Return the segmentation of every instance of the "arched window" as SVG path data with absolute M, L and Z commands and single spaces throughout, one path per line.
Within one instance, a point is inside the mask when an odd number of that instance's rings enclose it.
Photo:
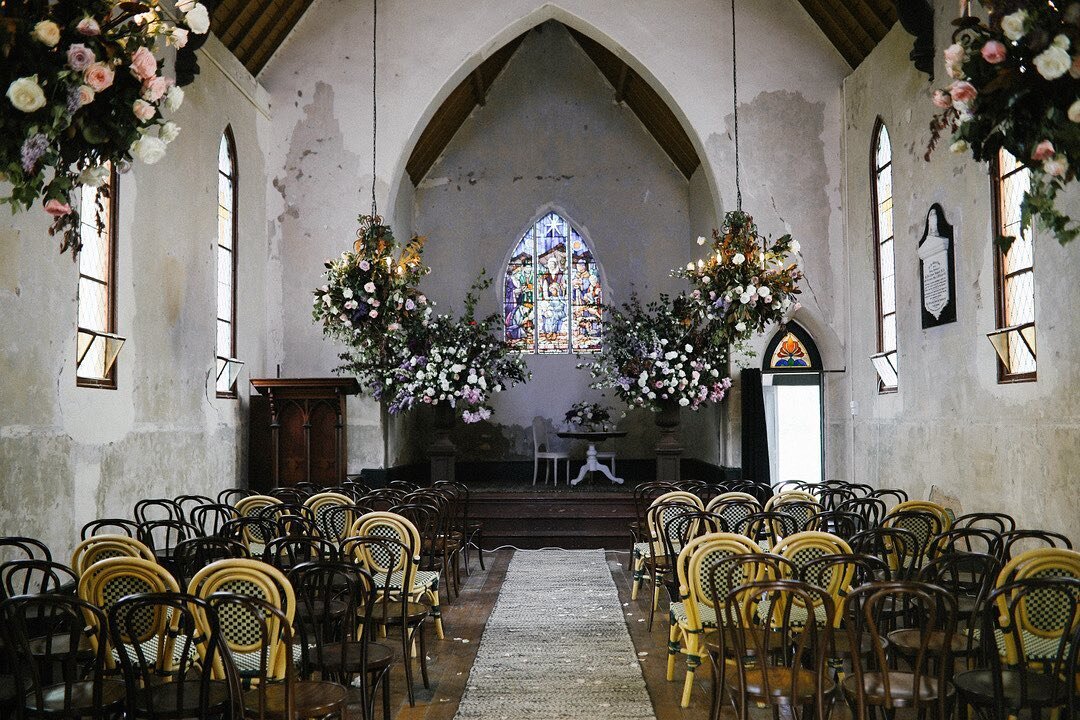
M 236 245 L 237 227 L 236 216 L 237 194 L 237 168 L 235 146 L 230 128 L 226 128 L 220 139 L 218 161 L 218 200 L 217 267 L 216 364 L 217 374 L 216 389 L 218 397 L 235 398 L 236 394 L 234 389 L 235 379 L 231 370 L 233 365 L 227 361 L 236 358 Z
M 768 441 L 771 478 L 776 481 L 796 479 L 818 482 L 824 479 L 824 373 L 820 355 L 810 334 L 797 323 L 791 322 L 775 334 L 766 349 L 762 369 L 762 388 L 765 417 L 765 435 Z
M 597 352 L 601 347 L 603 294 L 600 272 L 592 253 L 579 233 L 561 216 L 553 212 L 546 215 L 524 234 L 515 246 L 505 271 L 503 296 L 506 341 L 513 347 L 527 353 L 554 354 Z
M 1031 184 L 1030 170 L 1006 150 L 1002 149 L 992 167 L 995 230 L 998 237 L 1011 237 L 1012 241 L 1007 251 L 1001 251 L 995 240 L 995 289 L 998 331 L 990 335 L 999 354 L 999 382 L 1031 381 L 1036 379 L 1035 329 L 1035 287 L 1033 263 L 1033 228 L 1021 229 L 1021 203 Z
M 78 257 L 79 269 L 78 300 L 78 336 L 76 362 L 76 381 L 78 386 L 116 389 L 116 356 L 123 342 L 114 335 L 117 331 L 116 312 L 116 224 L 118 200 L 117 174 L 110 164 L 106 183 L 97 188 L 85 186 L 80 189 L 80 240 L 82 247 Z M 98 211 L 103 225 L 98 226 Z
M 895 392 L 898 387 L 894 241 L 893 206 L 892 155 L 890 138 L 884 123 L 879 120 L 875 129 L 872 158 L 872 191 L 874 210 L 874 238 L 877 284 L 877 325 L 878 345 L 874 363 L 879 375 L 879 392 Z

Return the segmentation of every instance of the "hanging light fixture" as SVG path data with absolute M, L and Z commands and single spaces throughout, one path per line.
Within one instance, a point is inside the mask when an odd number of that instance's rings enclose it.
M 372 28 L 372 150 L 371 215 L 373 219 L 378 218 L 376 195 L 377 142 L 377 46 L 378 0 L 372 0 L 373 9 L 372 18 L 373 23 Z M 377 219 L 373 221 L 381 225 Z
M 738 92 L 737 46 L 736 23 L 736 9 L 735 0 L 731 0 L 731 19 L 732 41 L 731 47 L 732 55 L 732 82 L 733 104 L 733 133 L 735 161 L 736 210 L 742 212 L 742 200 L 740 180 L 740 160 L 739 133 Z

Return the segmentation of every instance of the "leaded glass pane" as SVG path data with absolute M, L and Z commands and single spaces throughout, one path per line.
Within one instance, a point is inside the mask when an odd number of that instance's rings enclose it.
M 231 213 L 233 206 L 233 189 L 232 180 L 226 176 L 219 174 L 219 190 L 218 197 L 220 209 L 226 213 Z
M 891 144 L 887 129 L 882 125 L 878 127 L 877 142 L 874 152 L 874 201 L 876 205 L 877 218 L 875 239 L 878 251 L 877 279 L 880 302 L 880 314 L 878 318 L 880 337 L 879 351 L 896 351 L 896 330 L 895 321 L 896 303 L 894 246 L 893 189 L 891 159 Z M 889 388 L 897 386 L 894 378 L 889 378 L 882 383 Z
M 807 368 L 811 367 L 810 357 L 802 343 L 793 333 L 788 332 L 777 346 L 770 360 L 770 368 Z
M 875 155 L 876 169 L 880 169 L 891 162 L 891 144 L 888 132 L 885 126 L 881 124 L 878 134 L 876 151 Z
M 1025 193 L 1029 191 L 1031 182 L 1030 171 L 1016 158 L 1003 149 L 998 156 L 999 186 L 999 234 L 1014 238 L 1008 251 L 1002 256 L 1000 286 L 1003 308 L 1003 326 L 1008 327 L 1035 322 L 1034 298 L 1035 290 L 1033 265 L 1034 261 L 1033 237 L 1031 228 L 1022 231 L 1021 225 L 1022 217 L 1021 206 Z M 1009 372 L 1013 374 L 1028 374 L 1036 372 L 1036 359 L 1025 344 L 1010 334 L 1009 349 Z
M 77 370 L 77 377 L 88 379 L 94 379 L 99 380 L 106 379 L 104 374 L 105 346 L 104 340 L 100 337 L 96 337 L 91 344 Z
M 534 230 L 530 229 L 521 239 L 515 247 L 507 267 L 504 279 L 504 305 L 505 339 L 514 348 L 529 352 L 533 352 L 535 339 L 534 333 L 535 295 L 534 255 L 535 249 Z
M 537 352 L 541 354 L 558 354 L 568 352 L 568 321 L 567 302 L 565 297 L 552 299 L 541 299 L 537 306 L 538 335 L 537 346 Z
M 219 172 L 230 177 L 233 175 L 233 171 L 230 141 L 227 133 L 223 133 L 221 139 L 219 146 Z
M 231 345 L 231 334 L 232 332 L 230 323 L 219 319 L 217 322 L 217 348 L 229 348 Z M 217 354 L 227 357 L 230 355 L 219 350 Z
M 1007 320 L 1007 326 L 1011 326 L 1035 321 L 1034 306 L 1034 276 L 1033 271 L 1026 271 L 1005 279 L 1005 308 Z
M 882 317 L 882 351 L 891 351 L 896 349 L 896 333 L 895 314 L 890 314 Z
M 578 233 L 571 229 L 571 250 L 573 261 L 571 276 L 571 306 L 573 314 L 573 328 L 572 347 L 575 352 L 595 352 L 601 348 L 602 326 L 601 308 L 603 301 L 602 287 L 599 270 L 590 251 Z
M 107 286 L 89 278 L 80 278 L 79 283 L 78 314 L 78 326 L 87 329 L 108 332 L 108 290 Z

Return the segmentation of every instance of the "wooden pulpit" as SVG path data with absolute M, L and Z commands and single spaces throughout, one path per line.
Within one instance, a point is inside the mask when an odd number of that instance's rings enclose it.
M 262 491 L 281 486 L 290 486 L 302 482 L 324 487 L 341 485 L 346 478 L 347 466 L 347 397 L 358 393 L 361 389 L 355 378 L 256 378 L 249 381 L 258 394 L 251 397 L 249 457 L 249 479 L 251 488 Z

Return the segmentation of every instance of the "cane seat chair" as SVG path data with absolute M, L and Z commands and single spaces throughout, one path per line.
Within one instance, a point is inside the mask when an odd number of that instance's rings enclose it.
M 667 679 L 673 682 L 677 654 L 681 651 L 686 655 L 687 670 L 681 700 L 681 708 L 689 706 L 695 671 L 705 653 L 706 634 L 717 631 L 717 609 L 730 589 L 729 584 L 740 584 L 759 578 L 745 576 L 746 570 L 752 566 L 739 566 L 739 571 L 725 574 L 724 583 L 715 590 L 724 596 L 713 595 L 713 588 L 709 584 L 710 573 L 714 567 L 738 555 L 760 553 L 760 548 L 744 535 L 733 533 L 715 533 L 694 538 L 682 548 L 676 562 L 677 575 L 680 586 L 680 599 L 671 603 L 669 610 L 670 626 L 668 650 Z
M 688 506 L 694 510 L 704 510 L 704 504 L 698 496 L 692 493 L 680 490 L 673 490 L 656 497 L 650 505 L 645 515 L 647 540 L 635 543 L 633 553 L 634 567 L 632 593 L 632 600 L 636 600 L 645 577 L 646 565 L 668 562 L 667 558 L 661 561 L 663 550 L 660 534 L 670 515 L 678 512 L 678 505 Z M 655 509 L 662 506 L 666 509 L 662 512 Z M 655 583 L 655 573 L 649 576 Z M 652 563 L 655 555 L 656 563 Z
M 891 508 L 888 515 L 892 515 L 903 512 L 926 512 L 935 516 L 940 524 L 940 528 L 939 532 L 943 532 L 952 528 L 953 524 L 953 515 L 944 506 L 930 501 L 916 500 L 909 500 L 900 503 Z
M 812 528 L 817 529 L 816 520 L 817 516 L 824 512 L 824 508 L 815 500 L 800 499 L 799 495 L 808 495 L 804 493 L 797 494 L 792 491 L 782 496 L 773 497 L 766 505 L 764 511 L 790 516 L 795 520 L 796 532 L 804 528 Z M 774 544 L 789 534 L 785 529 L 787 524 L 774 521 L 774 526 L 772 533 L 775 539 Z
M 840 607 L 852 583 L 853 569 L 846 566 L 826 566 L 811 574 L 803 570 L 808 564 L 825 557 L 835 555 L 851 555 L 851 549 L 843 539 L 829 533 L 814 531 L 804 531 L 784 538 L 772 549 L 773 553 L 789 560 L 796 569 L 796 575 L 781 579 L 799 579 L 823 590 L 831 597 L 833 607 Z M 790 615 L 790 622 L 796 627 L 807 624 L 811 613 L 808 607 L 797 605 L 783 610 Z M 812 609 L 816 625 L 825 622 L 825 607 L 818 603 Z M 758 607 L 763 614 L 778 611 L 767 604 L 763 604 Z
M 797 518 L 787 513 L 771 511 L 763 511 L 748 516 L 739 531 L 754 541 L 762 552 L 768 552 L 785 537 L 796 534 L 800 527 Z
M 381 553 L 364 545 L 356 558 L 373 576 L 377 585 L 384 585 L 384 575 L 389 575 L 389 586 L 402 595 L 398 599 L 404 601 L 425 602 L 430 606 L 437 637 L 442 640 L 444 636 L 440 605 L 439 584 L 440 570 L 416 570 L 420 561 L 421 539 L 416 526 L 403 516 L 394 513 L 376 511 L 358 518 L 350 532 L 350 537 L 381 537 L 395 540 L 407 549 L 408 561 L 400 554 Z
M 186 590 L 190 594 L 208 601 L 217 593 L 232 596 L 246 596 L 269 604 L 278 609 L 290 625 L 293 621 L 296 603 L 292 585 L 280 570 L 257 560 L 240 558 L 215 561 L 195 574 Z M 239 675 L 249 684 L 261 669 L 260 653 L 264 648 L 258 644 L 263 639 L 261 625 L 263 618 L 237 604 L 229 604 L 224 612 L 219 611 L 219 623 L 222 640 Z M 274 642 L 270 659 L 274 679 L 284 678 L 285 666 L 299 658 L 300 648 L 294 648 L 289 652 L 291 645 Z M 228 679 L 224 665 L 219 661 L 214 669 L 216 679 Z M 196 608 L 197 617 L 201 617 L 201 611 Z
M 850 647 L 869 646 L 870 652 L 852 664 L 854 672 L 841 682 L 844 695 L 856 717 L 867 717 L 869 708 L 880 708 L 890 714 L 897 708 L 910 708 L 923 718 L 927 713 L 935 720 L 946 720 L 954 693 L 950 682 L 953 665 L 951 650 L 956 618 L 955 601 L 945 589 L 932 585 L 910 581 L 872 582 L 852 590 L 847 599 L 850 610 L 847 629 Z M 886 635 L 891 623 L 885 619 L 885 611 L 903 607 L 906 617 L 916 618 L 922 632 L 916 634 L 919 644 L 905 669 L 900 670 L 889 656 Z
M 251 556 L 260 556 L 267 542 L 278 536 L 280 528 L 275 520 L 257 515 L 239 517 L 226 521 L 220 528 L 216 536 L 239 541 L 244 544 Z
M 962 710 L 972 708 L 984 715 L 1020 717 L 1024 709 L 1034 717 L 1041 717 L 1044 711 L 1058 711 L 1075 701 L 1080 620 L 1080 579 L 1065 577 L 1044 577 L 1037 579 L 1023 579 L 1000 587 L 992 592 L 982 613 L 980 626 L 983 636 L 993 634 L 998 638 L 999 652 L 986 652 L 982 666 L 957 675 L 954 681 Z
M 244 627 L 244 645 L 252 649 L 245 654 L 246 667 L 237 669 L 246 681 L 241 699 L 246 720 L 295 720 L 324 718 L 333 715 L 341 718 L 348 701 L 348 690 L 343 684 L 325 680 L 303 680 L 296 677 L 296 662 L 280 660 L 289 657 L 291 648 L 295 648 L 292 615 L 273 602 L 255 595 L 216 592 L 207 598 L 210 607 L 219 617 L 222 637 L 228 635 L 227 623 L 238 623 Z M 198 611 L 201 626 L 205 626 L 207 613 Z M 227 646 L 240 639 L 235 634 L 232 641 L 226 639 Z
M 283 500 L 277 497 L 266 495 L 248 495 L 235 501 L 234 506 L 240 516 L 244 517 L 256 515 L 265 508 L 272 505 L 279 505 L 283 504 Z
M 883 527 L 907 530 L 914 535 L 917 544 L 904 554 L 895 553 L 892 558 L 901 563 L 894 570 L 903 571 L 910 577 L 914 578 L 927 560 L 931 545 L 935 537 L 948 530 L 950 525 L 942 521 L 942 515 L 925 507 L 933 504 L 920 501 L 909 501 L 898 506 L 888 513 L 882 523 Z M 922 507 L 915 507 L 918 502 Z M 947 514 L 944 519 L 948 521 Z
M 805 502 L 818 503 L 818 499 L 812 492 L 807 489 L 786 489 L 777 492 L 766 502 L 763 508 L 764 511 L 770 511 L 774 510 L 776 505 L 791 502 Z M 801 481 L 786 481 L 789 482 L 797 482 L 799 488 L 810 488 L 814 485 Z
M 696 531 L 700 526 L 700 521 L 691 517 L 705 514 L 698 506 L 681 501 L 673 502 L 657 502 L 650 507 L 647 514 L 647 524 L 654 538 L 651 548 L 644 556 L 644 567 L 639 577 L 635 577 L 635 581 L 647 579 L 652 583 L 653 589 L 650 607 L 650 629 L 652 616 L 659 602 L 661 588 L 668 577 L 674 578 L 673 559 L 677 557 L 686 539 L 698 535 Z M 677 580 L 675 584 L 675 592 L 670 594 L 671 599 L 679 599 Z M 632 600 L 636 598 L 632 591 Z
M 1021 612 L 1017 629 L 1013 632 L 996 632 L 995 639 L 999 653 L 1010 663 L 1018 663 L 1022 657 L 1028 662 L 1036 662 L 1051 657 L 1061 629 L 1070 621 L 1063 611 L 1060 593 L 1027 592 L 1023 602 L 1018 605 Z M 1061 548 L 1036 548 L 1019 554 L 1003 566 L 995 582 L 995 590 L 1027 580 L 1071 579 L 1080 580 L 1080 552 Z M 995 601 L 1002 618 L 1008 614 L 1011 599 L 1007 593 L 994 593 Z M 1019 643 L 1012 638 L 1017 635 L 1022 639 Z
M 729 491 L 716 496 L 704 507 L 707 512 L 715 513 L 723 518 L 727 524 L 730 531 L 736 532 L 741 530 L 749 516 L 762 511 L 761 503 L 750 493 L 736 491 Z
M 646 516 L 648 509 L 656 499 L 668 492 L 672 492 L 678 490 L 674 484 L 663 481 L 651 481 L 641 483 L 634 488 L 634 496 L 635 518 L 629 525 L 631 540 L 631 552 L 627 567 L 627 572 L 633 572 L 633 567 L 636 556 L 634 550 L 639 543 L 649 544 L 649 537 Z
M 106 678 L 105 639 L 107 621 L 103 611 L 91 603 L 69 596 L 40 594 L 12 597 L 0 603 L 0 635 L 14 671 L 16 718 L 83 718 L 101 720 L 112 717 L 121 709 L 124 695 L 123 684 Z M 36 637 L 41 632 L 44 639 Z
M 896 527 L 877 527 L 855 534 L 848 542 L 854 553 L 870 555 L 885 561 L 889 566 L 892 579 L 896 580 L 911 576 L 910 568 L 905 566 L 904 558 L 915 556 L 918 552 L 919 540 L 912 531 Z
M 327 515 L 328 510 L 339 507 L 352 508 L 354 504 L 353 499 L 343 493 L 327 491 L 315 494 L 308 498 L 304 504 L 310 511 L 320 535 L 333 542 L 340 542 L 347 534 L 356 517 L 349 512 Z
M 125 713 L 130 720 L 173 720 L 177 718 L 220 718 L 237 717 L 234 688 L 229 682 L 213 679 L 212 668 L 222 652 L 217 614 L 211 611 L 204 600 L 180 593 L 133 594 L 120 600 L 108 610 L 111 646 L 127 648 L 128 652 L 120 653 L 118 659 L 126 691 Z M 203 623 L 201 628 L 194 609 L 201 608 Z
M 751 706 L 785 711 L 785 716 L 798 720 L 827 717 L 831 708 L 834 685 L 827 668 L 828 659 L 834 657 L 833 644 L 835 613 L 832 596 L 821 588 L 792 579 L 749 583 L 733 589 L 726 596 L 723 608 L 723 624 L 727 631 L 718 634 L 721 656 L 741 658 L 742 662 L 736 662 L 731 694 L 738 718 L 749 718 Z M 798 608 L 821 607 L 822 623 L 808 625 L 798 622 Z M 766 616 L 758 610 L 762 607 L 773 608 Z
M 121 557 L 140 558 L 152 562 L 156 562 L 156 558 L 152 550 L 137 539 L 123 535 L 95 535 L 79 543 L 73 552 L 70 566 L 75 573 L 81 576 L 91 566 L 102 560 Z

